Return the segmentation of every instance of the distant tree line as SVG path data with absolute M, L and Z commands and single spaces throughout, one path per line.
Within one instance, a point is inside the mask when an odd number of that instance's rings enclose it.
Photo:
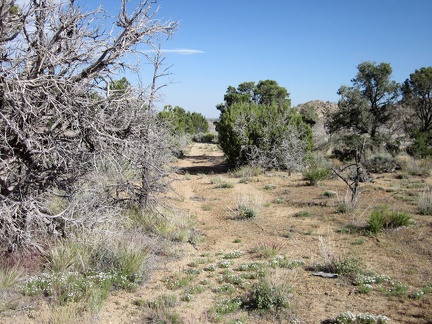
M 167 105 L 158 114 L 158 116 L 168 122 L 171 126 L 171 131 L 175 134 L 180 135 L 185 134 L 189 134 L 191 135 L 199 133 L 206 133 L 209 128 L 207 119 L 201 114 L 196 112 L 191 112 L 187 111 L 183 108 L 178 106 L 172 107 L 171 105 Z
M 415 156 L 424 157 L 432 155 L 432 67 L 416 70 L 403 84 L 399 84 L 391 79 L 392 69 L 389 63 L 364 62 L 358 65 L 358 73 L 352 80 L 352 86 L 342 85 L 337 92 L 340 96 L 336 109 L 324 113 L 325 127 L 332 140 L 335 156 L 342 160 L 356 159 L 360 162 L 359 151 L 363 155 L 369 152 L 384 151 L 395 155 L 402 149 Z M 220 118 L 217 123 L 218 141 L 229 163 L 233 165 L 258 164 L 265 168 L 278 168 L 292 170 L 299 170 L 311 163 L 312 133 L 310 127 L 318 122 L 318 116 L 314 108 L 309 106 L 298 111 L 290 106 L 289 92 L 272 79 L 257 82 L 244 82 L 235 87 L 229 86 L 224 96 L 224 102 L 216 106 L 220 113 Z

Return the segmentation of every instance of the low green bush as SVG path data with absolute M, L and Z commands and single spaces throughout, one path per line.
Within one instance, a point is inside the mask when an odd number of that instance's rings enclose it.
M 278 283 L 273 283 L 267 280 L 263 280 L 255 284 L 250 297 L 248 306 L 252 309 L 256 309 L 261 313 L 265 313 L 269 311 L 278 311 L 290 307 L 289 298 L 289 294 L 293 291 L 292 287 L 285 283 L 277 284 Z
M 238 197 L 235 207 L 231 209 L 231 213 L 233 218 L 238 219 L 249 219 L 257 217 L 259 213 L 262 208 L 262 202 L 257 198 L 252 196 L 246 195 Z
M 308 185 L 312 186 L 316 186 L 321 182 L 329 178 L 331 171 L 330 165 L 323 155 L 313 154 L 308 159 L 308 166 L 304 170 L 302 174 Z
M 387 206 L 381 206 L 374 209 L 371 213 L 368 223 L 368 229 L 371 233 L 378 234 L 385 229 L 395 228 L 405 226 L 409 226 L 412 222 L 411 216 L 405 213 L 394 211 L 390 212 Z

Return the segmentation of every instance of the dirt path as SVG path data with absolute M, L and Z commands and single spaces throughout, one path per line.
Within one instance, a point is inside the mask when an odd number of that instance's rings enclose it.
M 386 315 L 393 319 L 392 323 L 426 323 L 432 319 L 432 299 L 428 296 L 418 301 L 408 301 L 398 298 L 387 298 L 378 290 L 368 294 L 359 294 L 351 282 L 337 279 L 325 279 L 313 276 L 304 267 L 323 261 L 322 241 L 327 249 L 341 257 L 354 256 L 365 260 L 367 268 L 381 274 L 390 274 L 419 287 L 432 278 L 427 265 L 431 258 L 427 251 L 429 242 L 417 242 L 417 249 L 405 244 L 395 246 L 394 237 L 365 238 L 359 234 L 347 235 L 336 231 L 348 223 L 365 221 L 365 214 L 345 215 L 335 213 L 336 198 L 324 199 L 322 193 L 328 190 L 344 192 L 345 188 L 340 181 L 329 181 L 321 187 L 306 187 L 300 176 L 287 177 L 284 173 L 267 174 L 249 178 L 249 182 L 242 183 L 227 172 L 222 153 L 212 144 L 194 144 L 186 154 L 175 164 L 179 168 L 174 185 L 175 192 L 169 196 L 170 204 L 197 216 L 197 229 L 204 234 L 204 241 L 196 245 L 180 244 L 171 248 L 171 256 L 167 257 L 145 285 L 133 293 L 115 292 L 107 301 L 99 317 L 101 323 L 163 323 L 176 322 L 164 310 L 143 308 L 139 301 L 155 300 L 160 296 L 176 296 L 176 302 L 169 309 L 169 314 L 176 314 L 186 323 L 206 323 L 216 316 L 210 311 L 218 300 L 244 293 L 252 288 L 246 284 L 235 284 L 235 291 L 230 296 L 219 292 L 220 287 L 226 283 L 222 279 L 227 270 L 222 268 L 221 263 L 227 260 L 226 256 L 236 251 L 242 255 L 229 261 L 231 274 L 237 275 L 239 265 L 249 262 L 269 262 L 256 254 L 257 246 L 270 246 L 276 248 L 279 254 L 306 265 L 290 269 L 268 269 L 270 278 L 276 282 L 288 284 L 293 287 L 290 314 L 281 319 L 260 317 L 239 311 L 221 316 L 223 324 L 238 321 L 242 323 L 285 323 L 297 321 L 303 323 L 318 323 L 346 311 Z M 262 208 L 257 217 L 247 220 L 233 219 L 232 213 L 238 201 L 246 197 L 261 202 Z M 365 188 L 363 195 L 365 206 L 389 200 L 385 192 Z M 419 253 L 421 243 L 425 253 L 416 258 L 401 264 L 397 262 L 410 257 L 415 249 Z M 413 240 L 417 234 L 413 231 L 399 232 L 407 241 Z M 392 249 L 400 249 L 398 260 L 392 260 Z M 295 217 L 296 213 L 304 211 L 311 217 Z M 407 268 L 415 269 L 415 275 L 406 275 Z M 217 183 L 227 183 L 226 188 L 218 188 Z M 215 269 L 209 270 L 213 264 Z

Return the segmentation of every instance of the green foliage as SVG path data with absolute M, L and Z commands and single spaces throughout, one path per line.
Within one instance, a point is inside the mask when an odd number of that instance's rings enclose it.
M 265 313 L 269 311 L 280 311 L 278 310 L 289 308 L 289 294 L 293 291 L 292 287 L 284 283 L 281 284 L 273 283 L 267 280 L 262 280 L 255 285 L 251 295 L 249 299 L 249 308 L 258 310 L 261 313 Z
M 328 255 L 325 259 L 325 264 L 315 264 L 311 269 L 333 273 L 334 273 L 350 277 L 354 277 L 357 274 L 361 272 L 361 267 L 364 265 L 361 259 L 354 257 L 349 257 Z
M 316 186 L 322 181 L 328 179 L 331 173 L 331 168 L 329 162 L 325 158 L 325 157 L 319 154 L 311 154 L 308 159 L 308 165 L 303 172 L 303 176 L 309 186 Z
M 76 272 L 82 272 L 86 270 L 86 266 L 90 263 L 91 253 L 91 247 L 72 240 L 63 240 L 52 246 L 48 251 L 46 257 L 46 267 L 52 271 L 56 273 Z
M 223 182 L 221 182 L 214 187 L 216 188 L 234 188 L 234 184 L 229 182 L 221 181 Z
M 274 257 L 281 253 L 281 252 L 284 248 L 284 244 L 274 241 L 264 241 L 266 242 L 261 242 L 258 246 L 253 249 L 253 252 L 257 253 L 259 257 L 264 258 Z
M 172 132 L 178 134 L 197 134 L 204 133 L 204 134 L 208 132 L 208 121 L 202 114 L 194 112 L 189 112 L 182 108 L 178 106 L 172 107 L 171 105 L 167 105 L 158 115 L 161 119 L 165 120 L 171 124 L 172 128 Z M 211 137 L 211 134 L 206 136 Z M 203 139 L 206 135 L 202 136 Z
M 371 232 L 375 234 L 379 234 L 386 226 L 388 218 L 388 207 L 383 207 L 379 208 L 375 208 L 372 212 L 369 219 L 368 224 L 368 228 Z
M 30 278 L 24 285 L 24 294 L 33 296 L 42 294 L 53 298 L 56 303 L 61 304 L 83 300 L 87 302 L 90 308 L 95 309 L 101 306 L 111 288 L 134 289 L 144 280 L 147 274 L 150 250 L 141 236 L 138 240 L 133 234 L 128 233 L 128 239 L 121 238 L 117 239 L 110 238 L 110 241 L 81 239 L 77 238 L 59 241 L 49 249 L 46 255 L 46 272 Z
M 343 275 L 351 276 L 361 271 L 362 262 L 360 259 L 352 257 L 349 257 L 345 258 L 341 258 L 333 262 L 332 266 L 334 270 L 333 272 Z
M 256 217 L 259 213 L 262 207 L 261 201 L 255 197 L 246 195 L 240 196 L 237 200 L 236 205 L 231 211 L 232 217 L 236 219 L 250 219 Z
M 388 296 L 392 296 L 407 297 L 408 295 L 408 286 L 400 282 L 395 282 L 392 286 L 386 293 Z
M 343 162 L 346 161 L 350 161 L 355 159 L 356 155 L 361 149 L 363 145 L 365 139 L 363 137 L 356 134 L 348 133 L 350 134 L 342 134 L 337 136 L 332 140 L 336 148 L 332 152 L 333 157 Z
M 271 105 L 275 104 L 280 106 L 286 104 L 290 105 L 289 93 L 287 91 L 284 87 L 279 86 L 277 82 L 273 80 L 260 80 L 257 85 L 253 82 L 243 82 L 236 88 L 232 86 L 229 86 L 224 97 L 224 103 L 217 105 L 217 109 L 221 111 L 221 114 L 235 104 L 240 103 L 263 105 Z
M 219 143 L 229 163 L 236 165 L 254 163 L 266 168 L 299 169 L 304 153 L 312 148 L 312 132 L 310 126 L 303 122 L 301 116 L 288 106 L 278 106 L 274 104 L 269 106 L 246 103 L 236 103 L 231 106 L 222 113 L 220 120 L 217 124 L 218 138 Z M 293 162 L 286 156 L 290 154 L 290 159 L 299 158 Z M 293 157 L 292 154 L 298 154 Z
M 382 230 L 390 228 L 395 228 L 403 226 L 408 226 L 412 223 L 411 216 L 405 213 L 395 211 L 391 212 L 389 211 L 387 206 L 381 206 L 374 209 L 371 213 L 368 223 L 368 230 L 375 234 L 379 234 Z
M 410 134 L 413 141 L 411 145 L 407 147 L 407 152 L 411 155 L 417 157 L 423 158 L 432 156 L 432 130 L 421 132 L 423 131 L 413 130 Z
M 310 126 L 303 122 L 302 118 L 295 110 L 290 108 L 289 94 L 285 88 L 279 86 L 276 81 L 270 80 L 260 81 L 256 86 L 254 82 L 246 82 L 239 85 L 237 89 L 231 86 L 227 88 L 227 92 L 224 97 L 224 103 L 217 107 L 221 112 L 220 120 L 216 125 L 220 145 L 229 163 L 236 165 L 249 164 L 259 165 L 265 168 L 295 169 L 299 169 L 305 151 L 312 148 L 312 132 Z
M 371 290 L 372 292 L 373 287 L 369 284 L 363 284 L 365 285 L 360 285 L 358 288 L 358 293 L 363 294 L 368 294 Z
M 119 97 L 120 95 L 124 95 L 131 85 L 127 78 L 124 77 L 119 80 L 116 80 L 110 83 L 109 88 L 110 92 L 110 96 L 116 98 L 114 97 Z
M 358 72 L 356 76 L 352 81 L 353 87 L 342 86 L 337 92 L 341 97 L 338 104 L 338 109 L 330 115 L 327 126 L 331 133 L 336 133 L 342 131 L 347 131 L 358 135 L 369 134 L 373 142 L 380 137 L 379 128 L 392 120 L 394 111 L 393 103 L 395 105 L 398 95 L 399 85 L 390 79 L 392 72 L 391 64 L 385 63 L 381 63 L 377 65 L 375 62 L 364 62 L 358 65 Z
M 423 157 L 432 155 L 432 76 L 432 67 L 423 67 L 410 75 L 410 78 L 405 81 L 401 88 L 403 93 L 402 103 L 407 110 L 407 120 L 405 124 L 407 132 L 413 140 L 413 144 L 408 148 L 408 152 L 413 155 Z
M 324 197 L 331 198 L 337 196 L 337 193 L 334 191 L 332 191 L 328 190 L 324 192 L 323 195 Z
M 341 160 L 349 160 L 355 158 L 365 143 L 372 147 L 380 147 L 385 144 L 397 151 L 397 144 L 390 136 L 391 130 L 397 126 L 393 122 L 396 118 L 396 111 L 395 107 L 397 102 L 399 91 L 399 85 L 390 79 L 392 71 L 389 63 L 364 62 L 358 65 L 358 72 L 356 76 L 352 81 L 353 85 L 350 87 L 344 85 L 339 88 L 338 93 L 340 97 L 338 104 L 338 109 L 328 114 L 326 122 L 326 127 L 331 135 L 338 135 L 338 140 L 335 144 L 336 149 L 334 153 L 337 158 Z
M 238 217 L 241 219 L 248 219 L 256 217 L 258 213 L 257 212 L 253 207 L 245 205 L 239 205 L 237 209 L 238 213 Z

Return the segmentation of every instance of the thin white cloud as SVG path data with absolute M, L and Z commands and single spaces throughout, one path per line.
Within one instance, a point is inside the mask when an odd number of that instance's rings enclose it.
M 191 49 L 162 49 L 160 50 L 164 53 L 172 53 L 176 54 L 185 55 L 200 54 L 205 53 L 204 51 Z M 156 52 L 153 50 L 148 50 L 150 51 L 145 51 L 148 52 Z
M 200 54 L 205 53 L 204 51 L 191 49 L 163 49 L 162 51 L 166 53 L 172 53 L 184 55 Z

